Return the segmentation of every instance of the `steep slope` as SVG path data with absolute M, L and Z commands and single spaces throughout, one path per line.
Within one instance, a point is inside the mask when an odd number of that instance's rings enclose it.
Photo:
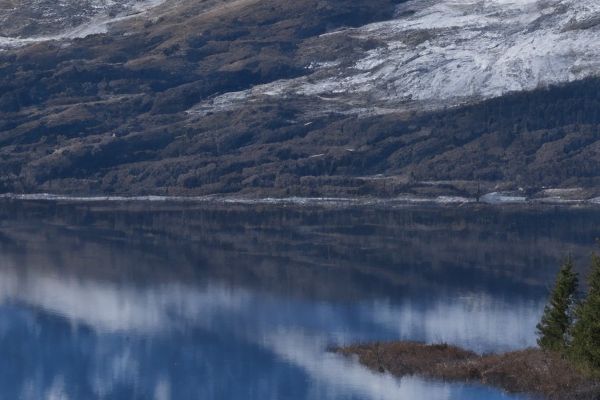
M 332 47 L 318 55 L 319 61 L 314 63 L 315 72 L 310 76 L 256 87 L 246 92 L 224 95 L 210 101 L 220 108 L 242 106 L 249 100 L 256 101 L 266 97 L 304 96 L 319 99 L 326 96 L 329 103 L 325 110 L 352 113 L 385 113 L 404 108 L 415 109 L 432 109 L 500 96 L 512 92 L 530 90 L 598 75 L 600 68 L 600 5 L 593 1 L 569 0 L 531 0 L 517 1 L 495 0 L 437 0 L 433 1 L 411 0 L 398 7 L 395 17 L 390 20 L 332 32 L 331 36 L 375 41 L 377 46 L 364 52 L 337 52 Z M 333 39 L 327 37 L 325 44 Z
M 584 35 L 596 35 L 593 4 L 562 1 L 533 2 L 482 1 L 478 2 L 409 2 L 398 7 L 397 1 L 309 0 L 290 2 L 278 0 L 184 0 L 166 3 L 136 17 L 111 22 L 106 33 L 48 41 L 0 51 L 0 190 L 16 192 L 197 194 L 232 193 L 255 196 L 276 195 L 393 195 L 406 192 L 432 194 L 470 194 L 485 189 L 526 187 L 534 191 L 543 186 L 585 186 L 584 195 L 592 196 L 600 185 L 600 80 L 593 79 L 564 83 L 595 74 L 596 41 L 583 42 Z M 584 56 L 567 41 L 572 53 L 559 46 L 532 58 L 537 66 L 557 66 L 565 71 L 543 67 L 529 80 L 527 55 L 523 53 L 507 65 L 500 56 L 510 53 L 496 45 L 518 40 L 526 47 L 528 35 L 546 35 L 544 29 L 571 37 L 586 55 L 574 75 L 572 61 Z M 431 25 L 439 10 L 454 13 L 451 28 Z M 561 85 L 480 101 L 516 90 L 530 89 L 552 83 Z M 474 71 L 476 53 L 490 62 L 490 67 Z M 460 47 L 478 45 L 468 58 Z M 458 62 L 470 72 L 453 73 Z M 569 20 L 570 31 L 555 22 Z M 443 48 L 440 43 L 450 38 L 456 42 Z M 571 57 L 558 64 L 563 52 Z
M 55 40 L 67 38 L 83 37 L 93 33 L 106 32 L 110 23 L 128 18 L 142 13 L 163 2 L 165 0 L 82 0 L 78 1 L 32 0 L 0 0 L 0 49 L 23 45 L 44 40 Z

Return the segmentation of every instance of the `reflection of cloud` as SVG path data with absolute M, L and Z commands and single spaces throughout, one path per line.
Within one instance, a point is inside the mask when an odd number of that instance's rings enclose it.
M 60 376 L 55 378 L 52 384 L 48 390 L 44 397 L 45 400 L 70 400 L 65 390 L 64 379 Z
M 458 384 L 429 381 L 413 377 L 398 379 L 388 374 L 381 374 L 370 371 L 356 362 L 338 355 L 322 351 L 322 345 L 326 340 L 304 335 L 293 331 L 279 331 L 269 336 L 264 344 L 278 356 L 306 371 L 313 381 L 313 386 L 310 398 L 355 398 L 379 400 L 448 400 L 452 399 L 469 400 L 504 400 L 520 398 L 490 388 Z
M 154 333 L 180 327 L 182 322 L 194 322 L 200 325 L 202 321 L 209 321 L 214 314 L 230 312 L 241 308 L 246 296 L 240 291 L 233 292 L 223 287 L 208 287 L 202 290 L 196 290 L 186 286 L 177 284 L 164 285 L 151 288 L 136 288 L 132 286 L 121 286 L 114 283 L 87 281 L 50 275 L 43 275 L 39 271 L 34 275 L 18 275 L 13 271 L 3 269 L 0 273 L 0 302 L 21 302 L 28 305 L 38 307 L 48 312 L 62 316 L 74 323 L 82 323 L 102 332 L 127 331 L 145 333 Z
M 151 334 L 193 326 L 214 330 L 218 318 L 230 325 L 219 323 L 218 329 L 231 329 L 232 324 L 241 323 L 248 334 L 255 335 L 281 328 L 311 329 L 327 335 L 329 340 L 337 343 L 350 341 L 395 338 L 436 342 L 443 341 L 468 347 L 478 351 L 493 351 L 534 345 L 535 325 L 544 304 L 528 301 L 507 301 L 480 294 L 466 298 L 406 299 L 393 303 L 383 300 L 346 306 L 343 313 L 339 305 L 321 302 L 315 303 L 281 299 L 244 290 L 212 285 L 200 287 L 176 283 L 151 286 L 139 286 L 65 277 L 39 271 L 34 274 L 17 274 L 15 269 L 0 269 L 0 302 L 17 301 L 64 317 L 74 323 L 86 324 L 100 332 L 125 332 Z
M 140 365 L 134 353 L 130 349 L 126 348 L 125 350 L 119 353 L 115 353 L 103 354 L 107 359 L 106 365 L 98 369 L 96 374 L 91 378 L 94 391 L 100 398 L 108 398 L 113 390 L 120 384 L 133 384 L 139 379 L 140 373 Z
M 525 301 L 509 303 L 483 294 L 479 294 L 466 298 L 434 299 L 425 306 L 412 303 L 408 300 L 400 304 L 378 301 L 365 306 L 364 312 L 372 315 L 373 320 L 393 330 L 400 339 L 418 339 L 429 343 L 445 342 L 467 347 L 477 351 L 495 351 L 535 346 L 535 327 L 543 307 L 543 302 Z
M 330 398 L 342 398 L 350 394 L 362 396 L 369 399 L 392 399 L 396 400 L 403 399 L 409 400 L 418 399 L 424 399 L 433 400 L 450 398 L 452 385 L 428 382 L 415 378 L 407 378 L 400 380 L 388 374 L 378 374 L 371 371 L 353 361 L 334 354 L 323 352 L 322 348 L 314 338 L 306 337 L 290 331 L 283 331 L 268 337 L 267 346 L 276 354 L 287 361 L 304 369 L 313 379 L 318 388 L 314 389 L 320 395 L 314 397 L 319 399 L 322 389 L 331 394 L 335 391 L 335 395 Z
M 311 398 L 332 398 L 405 399 L 425 399 L 476 398 L 466 386 L 426 382 L 418 379 L 398 380 L 388 375 L 374 373 L 352 361 L 323 351 L 332 340 L 355 341 L 394 337 L 432 341 L 445 340 L 477 346 L 504 346 L 528 337 L 525 333 L 537 311 L 536 304 L 511 305 L 483 296 L 474 301 L 405 302 L 395 305 L 381 301 L 370 304 L 343 304 L 303 301 L 260 294 L 241 289 L 232 289 L 221 286 L 195 286 L 183 284 L 159 284 L 155 286 L 144 286 L 63 276 L 39 269 L 34 273 L 21 272 L 0 261 L 0 304 L 23 304 L 61 316 L 75 324 L 83 324 L 95 330 L 98 335 L 121 333 L 149 336 L 167 334 L 171 331 L 199 328 L 217 334 L 223 334 L 262 348 L 288 363 L 303 370 L 311 379 Z M 121 353 L 99 353 L 100 359 L 107 360 L 91 378 L 95 393 L 109 395 L 119 384 L 138 381 L 140 361 L 134 351 L 127 348 Z M 167 378 L 154 383 L 154 397 L 158 400 L 168 400 L 172 390 Z M 497 336 L 494 330 L 500 328 L 502 334 Z
M 47 387 L 40 387 L 33 380 L 29 380 L 24 383 L 23 388 L 18 398 L 20 400 L 71 400 L 66 391 L 64 377 L 60 375 L 56 375 Z
M 171 390 L 169 381 L 165 378 L 161 378 L 156 385 L 154 393 L 154 400 L 170 400 L 171 398 L 170 394 Z

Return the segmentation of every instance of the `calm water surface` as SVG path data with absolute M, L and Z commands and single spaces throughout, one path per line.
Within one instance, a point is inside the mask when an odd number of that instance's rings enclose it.
M 258 399 L 458 399 L 521 399 L 484 387 L 427 382 L 414 378 L 401 380 L 368 371 L 354 362 L 326 352 L 329 346 L 366 341 L 401 339 L 458 344 L 483 353 L 515 349 L 535 345 L 534 330 L 560 259 L 570 251 L 578 262 L 593 250 L 600 214 L 597 210 L 468 208 L 433 208 L 393 210 L 355 209 L 338 210 L 253 206 L 115 205 L 0 202 L 0 399 Z

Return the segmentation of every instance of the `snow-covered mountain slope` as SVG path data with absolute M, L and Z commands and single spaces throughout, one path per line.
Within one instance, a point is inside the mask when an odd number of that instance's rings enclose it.
M 202 114 L 212 111 L 234 108 L 249 101 L 266 101 L 270 99 L 304 97 L 326 104 L 321 110 L 349 113 L 383 113 L 405 108 L 436 108 L 500 96 L 510 92 L 530 90 L 543 86 L 572 81 L 596 75 L 600 72 L 600 2 L 593 0 L 412 0 L 399 6 L 395 19 L 358 28 L 341 30 L 321 37 L 321 43 L 339 43 L 340 38 L 377 44 L 367 51 L 337 54 L 333 48 L 321 50 L 319 58 L 309 66 L 315 72 L 306 77 L 276 82 L 235 93 L 228 93 L 199 105 L 193 111 Z
M 519 2 L 458 0 L 170 0 L 138 17 L 106 26 L 94 19 L 53 34 L 60 38 L 74 31 L 82 39 L 44 42 L 0 51 L 0 192 L 77 194 L 184 195 L 235 194 L 263 197 L 352 197 L 356 195 L 472 198 L 484 191 L 531 196 L 547 187 L 582 188 L 588 198 L 600 197 L 600 76 L 596 78 L 600 51 L 599 6 L 590 0 L 524 0 Z M 111 21 L 128 17 L 101 10 L 97 18 Z M 107 34 L 84 35 L 97 28 L 108 29 Z M 566 83 L 552 88 L 528 91 L 551 83 Z
M 137 14 L 162 3 L 165 0 L 0 0 L 0 47 L 12 47 L 45 40 L 69 39 L 86 36 L 92 34 L 106 32 L 109 24 Z

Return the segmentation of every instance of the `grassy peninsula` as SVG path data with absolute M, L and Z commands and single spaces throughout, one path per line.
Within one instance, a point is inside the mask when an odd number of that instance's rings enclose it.
M 479 354 L 447 344 L 431 345 L 413 342 L 397 342 L 354 345 L 336 349 L 339 354 L 356 357 L 363 365 L 380 372 L 388 372 L 399 377 L 414 375 L 439 380 L 478 383 L 497 387 L 512 393 L 527 393 L 541 396 L 549 400 L 600 400 L 600 257 L 594 253 L 592 257 L 586 295 L 582 296 L 579 291 L 579 279 L 570 256 L 561 267 L 540 322 L 537 326 L 538 347 L 500 354 Z
M 386 343 L 360 344 L 336 349 L 339 354 L 358 357 L 361 364 L 380 372 L 387 372 L 399 377 L 416 375 L 426 378 L 454 382 L 478 383 L 497 387 L 511 393 L 527 393 L 540 395 L 549 400 L 600 400 L 600 379 L 590 371 L 584 372 L 574 363 L 556 352 L 535 348 L 501 354 L 479 355 L 473 352 L 445 344 L 430 345 L 413 342 L 390 342 Z

